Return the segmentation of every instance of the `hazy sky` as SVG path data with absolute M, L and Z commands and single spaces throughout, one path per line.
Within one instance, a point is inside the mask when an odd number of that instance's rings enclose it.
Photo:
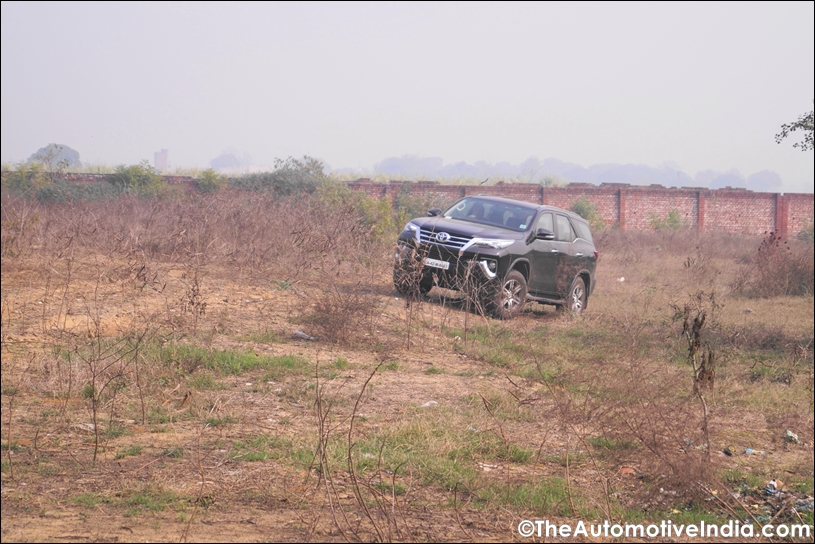
M 313 155 L 335 168 L 369 169 L 385 157 L 410 155 L 442 157 L 446 163 L 479 161 L 520 163 L 528 157 L 554 158 L 587 166 L 599 163 L 669 164 L 693 176 L 699 171 L 737 169 L 744 176 L 766 169 L 780 173 L 784 191 L 813 192 L 813 153 L 791 148 L 800 135 L 779 145 L 773 140 L 781 125 L 813 109 L 815 93 L 815 12 L 813 2 L 641 3 L 208 3 L 55 3 L 2 1 L 2 161 L 19 162 L 52 141 L 76 148 L 84 162 L 134 164 L 167 147 L 173 167 L 203 167 L 227 148 L 251 155 L 256 164 L 271 165 L 275 157 Z

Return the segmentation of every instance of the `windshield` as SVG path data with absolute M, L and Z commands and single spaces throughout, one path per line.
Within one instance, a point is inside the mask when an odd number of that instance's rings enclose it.
M 481 224 L 501 227 L 520 232 L 525 230 L 530 226 L 535 214 L 535 208 L 473 197 L 463 199 L 444 212 L 444 217 L 450 219 L 457 219 Z

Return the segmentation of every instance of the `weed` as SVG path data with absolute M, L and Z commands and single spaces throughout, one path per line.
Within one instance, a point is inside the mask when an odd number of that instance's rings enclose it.
M 98 493 L 86 492 L 70 497 L 68 501 L 86 508 L 94 508 L 101 503 L 111 503 L 114 501 L 109 497 L 105 496 Z
M 115 459 L 121 459 L 130 456 L 137 456 L 143 451 L 144 447 L 139 445 L 135 445 L 118 451 L 115 455 Z
M 205 420 L 206 424 L 212 427 L 217 427 L 236 423 L 238 419 L 228 416 L 224 416 L 222 417 L 210 417 Z
M 223 389 L 226 387 L 224 383 L 218 382 L 212 375 L 199 373 L 189 378 L 188 383 L 190 388 L 200 390 L 214 390 Z
M 338 369 L 339 370 L 344 370 L 348 368 L 349 364 L 348 360 L 343 357 L 339 357 L 334 360 L 333 364 L 334 368 Z

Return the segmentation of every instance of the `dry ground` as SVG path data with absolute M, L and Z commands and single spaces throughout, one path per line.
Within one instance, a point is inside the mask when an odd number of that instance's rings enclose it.
M 648 521 L 723 521 L 735 515 L 792 522 L 808 513 L 793 511 L 795 500 L 811 499 L 813 477 L 812 346 L 812 296 L 751 299 L 731 295 L 727 286 L 743 266 L 736 257 L 712 258 L 703 247 L 671 252 L 650 239 L 610 247 L 601 257 L 597 286 L 586 313 L 578 318 L 533 303 L 519 319 L 504 324 L 469 311 L 437 290 L 429 300 L 408 304 L 392 290 L 386 267 L 376 269 L 360 300 L 372 308 L 335 344 L 323 338 L 332 325 L 318 319 L 326 286 L 264 276 L 224 264 L 154 259 L 146 262 L 76 247 L 63 255 L 42 255 L 37 248 L 2 261 L 2 541 L 300 541 L 389 540 L 412 541 L 521 541 L 515 528 L 521 519 Z M 686 304 L 708 310 L 708 341 L 717 354 L 717 383 L 708 396 L 710 451 L 700 430 L 703 408 L 696 397 L 678 310 Z M 785 481 L 786 503 L 766 500 L 761 491 L 771 477 Z M 291 336 L 295 330 L 318 336 L 315 341 Z M 751 253 L 755 240 L 740 246 L 732 252 Z M 336 284 L 332 288 L 347 294 L 359 286 Z M 799 444 L 784 439 L 787 428 L 798 434 Z

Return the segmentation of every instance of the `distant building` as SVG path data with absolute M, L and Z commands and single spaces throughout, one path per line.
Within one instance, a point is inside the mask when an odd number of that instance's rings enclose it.
M 163 172 L 169 170 L 169 151 L 166 149 L 161 149 L 163 150 L 154 153 L 154 162 L 155 168 L 157 172 Z

